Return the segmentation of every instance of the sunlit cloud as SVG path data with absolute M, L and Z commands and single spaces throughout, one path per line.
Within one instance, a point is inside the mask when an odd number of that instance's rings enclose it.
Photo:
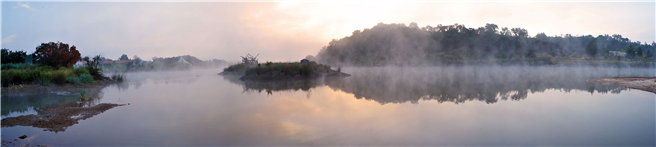
M 31 9 L 32 7 L 28 4 L 30 3 L 25 3 L 17 2 L 17 4 L 19 7 L 28 8 L 26 9 Z
M 16 34 L 9 36 L 2 39 L 2 44 L 4 44 L 9 43 L 13 41 L 13 38 L 17 37 L 16 36 Z

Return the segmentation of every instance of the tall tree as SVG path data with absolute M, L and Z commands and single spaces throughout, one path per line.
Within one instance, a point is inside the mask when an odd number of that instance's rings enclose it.
M 635 57 L 636 53 L 636 52 L 632 43 L 630 43 L 626 51 L 626 56 L 630 58 L 631 58 Z
M 594 58 L 596 56 L 597 52 L 597 47 L 596 42 L 594 38 L 592 38 L 588 43 L 586 47 L 586 53 Z
M 76 48 L 75 46 L 69 47 L 69 45 L 65 43 L 60 42 L 54 43 L 56 42 L 51 42 L 47 43 L 43 43 L 37 47 L 35 52 L 33 55 L 35 63 L 38 63 L 43 65 L 47 65 L 55 67 L 70 67 L 74 64 L 81 59 L 80 53 Z
M 645 54 L 646 57 L 653 57 L 653 53 L 652 53 L 651 49 L 646 49 Z
M 640 45 L 636 51 L 637 58 L 638 57 L 643 57 L 643 50 L 641 46 Z

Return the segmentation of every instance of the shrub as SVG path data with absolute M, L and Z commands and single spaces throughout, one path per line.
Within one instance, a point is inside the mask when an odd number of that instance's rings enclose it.
M 66 78 L 66 82 L 78 85 L 81 85 L 82 83 L 82 82 L 79 77 L 72 75 L 74 76 L 70 76 Z
M 53 79 L 56 83 L 61 84 L 65 83 L 67 80 L 68 74 L 64 71 L 56 71 L 54 74 Z
M 232 65 L 226 68 L 224 68 L 224 71 L 230 72 L 234 72 L 246 70 L 248 67 L 248 65 L 242 63 L 238 64 Z
M 83 83 L 93 83 L 91 84 L 95 83 L 94 79 L 93 78 L 90 74 L 86 73 L 87 74 L 83 74 L 79 76 L 80 81 Z
M 21 70 L 23 71 L 18 71 L 19 75 L 20 81 L 17 82 L 24 83 L 33 81 L 39 77 L 40 71 L 36 70 Z
M 0 85 L 1 83 L 3 87 L 5 87 L 9 86 L 10 81 L 12 77 L 10 77 L 9 72 L 9 70 L 0 70 Z
M 78 76 L 80 76 L 84 74 L 90 74 L 89 70 L 86 68 L 81 67 L 79 68 L 75 68 L 73 69 L 73 73 Z
M 53 77 L 51 72 L 42 72 L 44 71 L 40 72 L 39 77 L 37 80 L 37 82 L 42 84 L 45 85 L 49 84 L 51 82 L 52 78 Z
M 3 70 L 1 73 L 1 80 L 2 86 L 6 86 L 5 87 L 13 83 L 13 80 L 15 80 L 15 76 L 17 75 L 18 71 L 13 69 L 9 70 Z

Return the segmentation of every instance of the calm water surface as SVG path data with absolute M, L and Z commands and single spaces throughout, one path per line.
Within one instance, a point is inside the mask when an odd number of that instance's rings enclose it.
M 198 70 L 187 72 L 133 73 L 127 75 L 129 82 L 88 92 L 97 97 L 95 101 L 80 103 L 75 93 L 48 92 L 22 95 L 8 95 L 2 92 L 2 118 L 33 114 L 53 108 L 67 106 L 90 106 L 100 103 L 110 103 L 131 104 L 114 108 L 58 132 L 45 131 L 41 128 L 20 126 L 2 128 L 2 140 L 12 140 L 22 135 L 28 135 L 27 139 L 19 140 L 20 144 L 64 145 L 68 146 L 85 145 L 596 145 L 656 145 L 656 95 L 648 92 L 588 83 L 584 80 L 591 78 L 626 76 L 656 76 L 654 69 L 579 67 L 463 67 L 389 68 L 380 67 L 376 68 L 346 68 L 342 71 L 354 75 L 346 78 L 278 83 L 244 83 L 236 77 L 217 75 L 222 69 Z

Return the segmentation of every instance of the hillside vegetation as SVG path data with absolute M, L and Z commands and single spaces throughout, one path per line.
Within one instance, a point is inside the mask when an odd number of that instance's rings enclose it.
M 352 35 L 332 41 L 317 54 L 317 62 L 333 65 L 373 66 L 380 65 L 427 65 L 481 63 L 487 63 L 491 61 L 503 63 L 531 63 L 550 64 L 564 62 L 572 62 L 572 60 L 596 60 L 653 62 L 653 55 L 656 42 L 650 45 L 639 42 L 632 42 L 620 35 L 574 36 L 567 34 L 559 36 L 548 36 L 543 33 L 539 33 L 533 37 L 528 35 L 528 31 L 521 28 L 501 28 L 494 24 L 488 24 L 484 27 L 474 28 L 468 28 L 461 24 L 418 27 L 415 22 L 407 26 L 403 24 L 388 24 L 380 23 L 375 26 L 367 29 L 354 31 Z M 627 57 L 616 57 L 608 51 L 619 51 L 626 53 Z

